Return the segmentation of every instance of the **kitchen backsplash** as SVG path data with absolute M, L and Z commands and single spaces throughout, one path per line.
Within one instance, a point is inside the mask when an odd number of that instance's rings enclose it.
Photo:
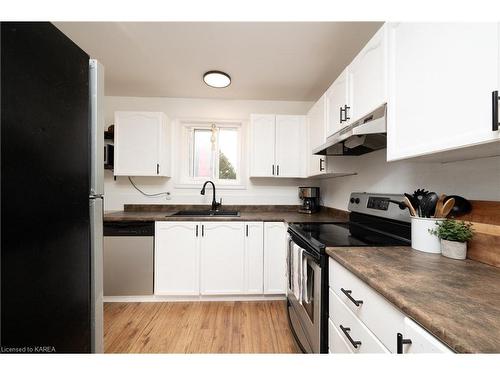
M 386 162 L 386 149 L 356 157 L 356 175 L 331 179 L 321 180 L 321 189 L 322 205 L 347 210 L 349 196 L 352 191 L 366 191 L 374 193 L 395 193 L 412 192 L 418 188 L 423 188 L 427 190 L 450 195 L 460 195 L 473 200 L 483 200 L 500 201 L 500 156 L 488 158 L 447 163 L 436 163 L 413 161 Z

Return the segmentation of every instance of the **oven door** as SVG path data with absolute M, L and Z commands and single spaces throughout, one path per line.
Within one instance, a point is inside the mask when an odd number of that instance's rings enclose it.
M 321 290 L 322 270 L 318 260 L 310 253 L 306 249 L 301 248 L 290 239 L 289 241 L 287 262 L 288 264 L 288 309 L 290 324 L 296 339 L 299 343 L 305 352 L 320 353 L 321 321 Z M 301 289 L 297 292 L 297 285 Z

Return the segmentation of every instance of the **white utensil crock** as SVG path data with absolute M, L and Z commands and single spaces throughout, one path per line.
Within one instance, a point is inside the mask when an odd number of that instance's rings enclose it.
M 435 234 L 431 234 L 429 230 L 433 230 L 437 229 L 436 222 L 440 222 L 446 220 L 443 218 L 427 218 L 417 217 L 411 216 L 411 238 L 412 248 L 424 252 L 441 254 L 441 245 L 440 240 Z

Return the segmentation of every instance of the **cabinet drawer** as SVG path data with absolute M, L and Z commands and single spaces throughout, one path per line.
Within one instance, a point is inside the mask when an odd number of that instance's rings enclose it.
M 391 352 L 396 353 L 397 347 L 397 333 L 403 331 L 404 327 L 404 315 L 382 296 L 376 292 L 371 288 L 338 263 L 330 259 L 329 278 L 330 287 L 338 298 L 347 306 L 349 310 L 367 326 Z M 363 301 L 357 306 L 347 297 L 346 292 L 356 301 Z M 330 314 L 332 317 L 332 311 L 330 308 Z
M 409 318 L 405 317 L 404 320 L 404 331 L 403 335 L 404 339 L 408 339 L 411 340 L 411 344 L 403 344 L 403 353 L 453 353 L 450 349 L 429 333 Z
M 339 332 L 350 346 L 353 353 L 390 353 L 387 349 L 375 336 L 353 313 L 330 288 L 329 293 L 329 309 L 332 322 Z M 356 348 L 354 344 L 350 342 L 348 336 L 349 336 L 355 341 L 360 343 Z
M 338 353 L 352 353 L 352 351 L 349 343 L 345 341 L 341 334 L 334 325 L 330 318 L 328 321 L 329 349 L 329 354 Z

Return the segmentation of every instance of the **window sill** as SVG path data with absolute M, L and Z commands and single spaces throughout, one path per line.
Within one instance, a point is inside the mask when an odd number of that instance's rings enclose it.
M 246 185 L 238 184 L 221 184 L 215 183 L 216 189 L 219 190 L 244 190 L 246 189 Z M 176 183 L 174 184 L 174 188 L 179 189 L 201 189 L 202 186 L 204 182 L 205 181 L 198 183 Z

